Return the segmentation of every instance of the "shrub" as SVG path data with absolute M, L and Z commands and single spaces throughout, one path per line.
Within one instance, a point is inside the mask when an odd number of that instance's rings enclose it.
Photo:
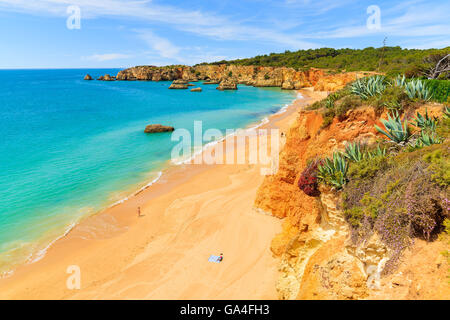
M 447 101 L 447 100 L 450 96 L 450 80 L 437 80 L 433 79 L 433 80 L 429 79 L 431 80 L 425 80 L 427 86 L 430 90 L 432 92 L 433 100 L 443 103 Z
M 403 88 L 396 86 L 388 86 L 383 93 L 378 99 L 377 103 L 380 107 L 385 108 L 392 112 L 393 111 L 398 111 L 400 112 L 407 108 L 410 102 L 410 100 Z
M 448 196 L 448 185 L 450 178 L 449 158 L 447 149 L 441 145 L 435 145 L 409 153 L 400 153 L 396 156 L 384 157 L 366 158 L 358 162 L 352 162 L 349 166 L 347 177 L 349 182 L 343 188 L 342 206 L 346 219 L 350 225 L 353 242 L 360 242 L 369 237 L 373 232 L 377 232 L 382 240 L 393 252 L 391 259 L 386 265 L 385 272 L 391 272 L 396 265 L 403 250 L 410 245 L 412 237 L 421 237 L 429 241 L 442 231 L 444 220 L 450 216 L 445 200 Z
M 374 178 L 378 172 L 387 168 L 389 164 L 388 163 L 388 159 L 383 156 L 375 156 L 377 157 L 369 158 L 367 157 L 356 163 L 352 163 L 349 165 L 348 174 L 349 177 L 352 177 L 352 180 L 365 180 Z
M 315 197 L 320 195 L 320 191 L 318 189 L 318 181 L 317 177 L 318 171 L 318 166 L 320 163 L 320 161 L 311 161 L 307 166 L 301 174 L 298 182 L 298 186 L 307 196 Z
M 323 129 L 329 126 L 332 122 L 335 116 L 335 113 L 334 108 L 328 109 L 327 107 L 323 113 L 323 121 L 321 125 L 321 129 Z
M 352 95 L 348 95 L 344 97 L 341 100 L 336 103 L 336 115 L 340 121 L 341 121 L 345 120 L 346 114 L 349 110 L 354 109 L 360 106 L 361 106 L 362 102 L 360 98 L 358 96 Z
M 433 151 L 425 153 L 423 156 L 424 161 L 430 165 L 427 169 L 430 174 L 431 172 L 431 180 L 437 184 L 442 187 L 448 187 L 450 184 L 450 160 L 448 148 L 448 143 L 446 147 L 437 149 Z

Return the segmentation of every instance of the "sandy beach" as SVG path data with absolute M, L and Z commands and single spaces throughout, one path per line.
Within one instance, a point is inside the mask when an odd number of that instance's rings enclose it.
M 10 278 L 0 279 L 0 299 L 276 299 L 277 262 L 270 252 L 270 242 L 281 229 L 281 220 L 255 210 L 253 206 L 257 189 L 264 177 L 260 172 L 260 166 L 252 164 L 226 165 L 181 165 L 167 169 L 159 181 L 128 200 L 93 216 L 84 219 L 65 236 L 55 242 L 40 261 L 19 267 Z M 285 113 L 273 115 L 262 128 L 279 128 L 281 132 L 287 132 L 299 109 L 324 95 L 302 90 L 303 96 L 309 98 L 296 100 Z M 68 290 L 66 283 L 69 276 L 67 268 L 74 265 L 79 266 L 81 273 L 81 289 Z M 224 254 L 224 261 L 219 264 L 208 262 L 208 256 Z M 138 218 L 137 207 L 141 207 L 142 216 Z

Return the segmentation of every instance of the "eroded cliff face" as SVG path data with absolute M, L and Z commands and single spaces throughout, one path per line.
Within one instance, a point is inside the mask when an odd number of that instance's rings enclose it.
M 376 233 L 364 243 L 356 245 L 350 241 L 349 229 L 338 206 L 339 194 L 329 188 L 321 187 L 321 195 L 317 198 L 309 197 L 298 188 L 297 182 L 309 159 L 327 156 L 336 150 L 342 150 L 347 142 L 358 141 L 372 144 L 378 137 L 373 125 L 379 120 L 372 107 L 362 107 L 348 112 L 346 120 L 340 122 L 336 118 L 328 128 L 321 130 L 322 117 L 319 111 L 300 111 L 297 120 L 288 133 L 285 145 L 280 155 L 280 168 L 276 175 L 266 177 L 259 189 L 255 203 L 256 207 L 277 217 L 284 219 L 282 232 L 273 239 L 271 249 L 273 253 L 280 261 L 277 288 L 280 299 L 399 299 L 416 298 L 423 299 L 449 296 L 448 286 L 443 288 L 448 267 L 445 258 L 439 253 L 445 249 L 438 242 L 427 245 L 419 240 L 405 255 L 416 255 L 415 259 L 405 260 L 395 274 L 380 279 L 380 275 L 392 252 L 380 241 Z M 422 255 L 422 267 L 418 262 L 418 255 Z M 440 289 L 440 293 L 433 292 L 433 289 Z
M 342 88 L 349 82 L 364 75 L 353 72 L 333 75 L 328 75 L 322 70 L 312 68 L 306 71 L 297 71 L 292 68 L 278 67 L 245 66 L 227 65 L 201 65 L 193 67 L 186 66 L 168 67 L 140 66 L 134 67 L 120 71 L 117 75 L 117 80 L 171 81 L 181 79 L 190 81 L 205 80 L 211 80 L 219 82 L 223 80 L 237 84 L 245 84 L 257 87 L 278 87 L 289 90 L 298 89 L 306 87 L 314 87 L 318 90 L 329 91 L 336 90 Z

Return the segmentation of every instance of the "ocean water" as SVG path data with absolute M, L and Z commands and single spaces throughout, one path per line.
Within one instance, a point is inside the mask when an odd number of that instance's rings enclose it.
M 82 217 L 99 211 L 126 197 L 135 190 L 158 178 L 162 168 L 167 165 L 173 146 L 178 142 L 172 142 L 168 133 L 148 135 L 142 131 L 147 124 L 160 123 L 193 131 L 194 120 L 203 120 L 203 129 L 214 128 L 223 130 L 241 128 L 260 121 L 266 116 L 278 111 L 296 97 L 292 92 L 284 92 L 277 88 L 258 88 L 242 86 L 236 91 L 217 91 L 215 85 L 201 85 L 203 92 L 195 93 L 185 90 L 168 90 L 169 82 L 118 81 L 114 82 L 83 81 L 84 74 L 89 73 L 94 77 L 107 73 L 115 74 L 120 70 L 68 70 L 0 70 L 0 274 L 9 271 L 14 264 L 36 260 L 53 240 L 60 236 Z

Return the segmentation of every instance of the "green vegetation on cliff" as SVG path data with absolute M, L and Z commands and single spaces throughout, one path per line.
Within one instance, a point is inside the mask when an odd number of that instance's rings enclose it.
M 251 58 L 214 62 L 210 64 L 228 64 L 249 66 L 252 65 L 258 66 L 291 67 L 297 69 L 308 69 L 312 67 L 336 70 L 357 71 L 361 70 L 368 71 L 378 71 L 390 74 L 405 73 L 410 76 L 417 76 L 421 68 L 427 65 L 427 58 L 434 55 L 440 56 L 446 53 L 450 53 L 450 47 L 439 49 L 428 49 L 424 50 L 416 49 L 404 49 L 397 46 L 395 47 L 384 47 L 378 48 L 370 47 L 363 49 L 340 49 L 326 48 L 303 50 L 293 52 L 289 51 L 282 53 L 273 53 L 266 55 L 261 55 Z
M 350 228 L 353 242 L 359 244 L 367 240 L 375 233 L 379 235 L 381 240 L 392 252 L 391 256 L 383 272 L 388 273 L 395 269 L 404 250 L 412 244 L 414 238 L 422 238 L 431 242 L 450 226 L 450 106 L 436 104 L 431 100 L 445 100 L 447 89 L 445 81 L 432 80 L 433 87 L 423 80 L 401 77 L 391 78 L 377 76 L 358 80 L 343 89 L 331 94 L 327 98 L 308 107 L 322 112 L 324 121 L 321 130 L 325 130 L 336 119 L 343 121 L 348 116 L 347 111 L 363 106 L 371 106 L 380 114 L 386 110 L 388 114 L 381 119 L 381 125 L 374 127 L 384 136 L 375 144 L 365 144 L 354 142 L 346 145 L 345 150 L 335 152 L 326 159 L 315 159 L 315 168 L 299 181 L 299 187 L 316 179 L 317 183 L 328 185 L 341 195 L 340 207 L 343 211 Z M 430 114 L 427 108 L 421 113 L 416 111 L 425 105 L 434 109 L 434 114 L 440 114 L 439 118 Z M 317 192 L 309 194 L 317 197 Z

